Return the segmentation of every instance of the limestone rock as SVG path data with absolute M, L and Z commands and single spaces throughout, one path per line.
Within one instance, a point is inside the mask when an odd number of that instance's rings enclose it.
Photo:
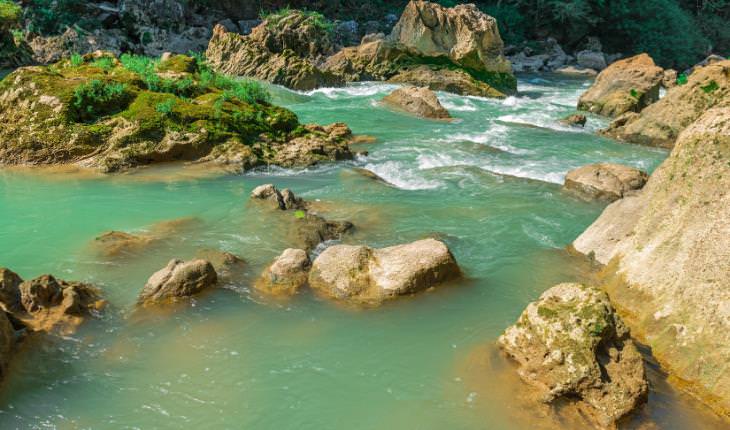
M 311 262 L 306 251 L 299 249 L 287 249 L 278 257 L 274 261 L 263 273 L 259 279 L 255 284 L 256 288 L 268 294 L 289 296 L 297 293 L 300 288 L 306 285 Z
M 574 66 L 566 66 L 555 70 L 555 73 L 568 76 L 577 77 L 592 77 L 597 76 L 598 72 L 594 69 L 578 67 Z
M 597 289 L 577 284 L 559 284 L 546 291 L 539 300 L 530 304 L 519 318 L 516 324 L 508 328 L 498 341 L 499 345 L 517 364 L 520 377 L 541 393 L 544 402 L 551 403 L 559 399 L 574 403 L 601 427 L 613 426 L 616 422 L 646 400 L 648 388 L 642 357 L 631 340 L 628 330 L 611 305 L 606 294 Z
M 610 163 L 598 163 L 580 167 L 569 172 L 566 176 L 564 188 L 573 191 L 586 198 L 613 201 L 622 198 L 629 192 L 639 190 L 644 186 L 648 179 L 648 175 L 644 172 L 632 167 Z
M 644 108 L 659 99 L 659 92 L 664 76 L 664 70 L 656 65 L 648 54 L 641 54 L 614 63 L 600 73 L 594 83 L 580 98 L 578 104 L 578 109 L 588 111 L 605 116 L 616 117 L 628 111 L 640 112 Z
M 310 287 L 332 298 L 358 303 L 378 304 L 384 301 L 398 296 L 416 293 L 458 277 L 460 273 L 459 267 L 445 243 L 432 239 L 426 239 L 407 244 L 378 249 L 374 249 L 364 246 L 337 245 L 328 248 L 316 258 L 309 276 Z
M 266 184 L 256 187 L 251 194 L 251 198 L 255 200 L 262 200 L 270 203 L 273 208 L 281 210 L 292 210 L 290 209 L 305 210 L 307 207 L 307 203 L 300 198 L 296 197 L 294 193 L 288 189 L 280 191 L 272 184 Z
M 423 118 L 448 120 L 452 118 L 448 111 L 442 106 L 434 92 L 424 87 L 403 87 L 395 90 L 388 95 L 383 99 L 383 103 L 394 108 L 410 113 Z
M 671 148 L 680 133 L 687 127 L 694 122 L 710 108 L 727 103 L 730 99 L 730 60 L 713 63 L 699 68 L 688 77 L 687 83 L 670 88 L 663 98 L 643 109 L 639 115 L 626 115 L 618 118 L 603 132 L 606 136 L 633 143 Z
M 580 114 L 572 114 L 560 120 L 561 124 L 568 125 L 578 127 L 584 127 L 587 121 L 587 116 Z
M 665 69 L 663 75 L 662 81 L 662 85 L 665 89 L 669 89 L 677 86 L 678 74 L 676 70 L 670 69 Z
M 354 229 L 354 225 L 348 221 L 334 221 L 328 220 L 319 215 L 307 212 L 304 217 L 295 217 L 291 226 L 294 230 L 292 236 L 296 245 L 310 251 L 314 250 L 318 245 L 324 242 L 336 240 L 340 240 L 342 236 L 350 232 Z
M 434 91 L 443 91 L 461 95 L 471 96 L 501 98 L 506 97 L 504 93 L 483 82 L 476 79 L 467 73 L 461 70 L 455 70 L 444 68 L 439 69 L 423 65 L 404 69 L 387 81 L 393 83 L 407 84 L 420 87 L 427 87 Z
M 22 279 L 15 273 L 5 268 L 0 268 L 0 303 L 10 312 L 14 312 L 21 309 L 20 293 L 19 286 L 22 282 Z
M 205 260 L 194 260 L 187 262 L 179 260 L 171 260 L 166 267 L 155 273 L 150 277 L 140 294 L 138 300 L 140 304 L 162 303 L 195 295 L 217 284 L 217 274 L 212 264 Z
M 576 53 L 577 63 L 579 67 L 601 71 L 607 67 L 607 61 L 605 56 L 606 55 L 599 51 L 588 50 L 584 50 Z
M 730 412 L 730 375 L 727 371 L 730 355 L 730 309 L 730 240 L 730 106 L 726 104 L 708 110 L 698 119 L 682 131 L 670 155 L 653 174 L 641 192 L 613 203 L 602 214 L 572 245 L 578 252 L 592 256 L 597 262 L 607 265 L 608 273 L 616 275 L 618 281 L 605 284 L 611 299 L 622 312 L 635 335 L 652 348 L 652 353 L 670 374 L 682 381 L 682 385 L 726 417 Z M 722 67 L 720 62 L 699 70 L 696 74 L 703 74 L 702 69 Z M 676 93 L 694 82 L 668 91 Z

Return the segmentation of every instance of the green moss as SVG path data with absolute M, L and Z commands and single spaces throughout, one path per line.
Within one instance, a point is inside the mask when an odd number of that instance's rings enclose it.
M 121 111 L 129 102 L 133 96 L 128 90 L 126 84 L 117 82 L 110 82 L 94 79 L 79 85 L 74 89 L 70 112 L 74 121 L 81 122 L 93 121 L 100 117 Z
M 22 15 L 22 8 L 12 0 L 0 0 L 0 28 L 7 30 L 19 24 L 20 19 Z
M 716 81 L 712 80 L 707 84 L 701 87 L 701 89 L 707 94 L 709 94 L 719 89 L 719 86 Z

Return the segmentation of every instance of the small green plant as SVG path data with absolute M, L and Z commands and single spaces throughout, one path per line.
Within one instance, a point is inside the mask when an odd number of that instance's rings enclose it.
M 92 62 L 92 66 L 94 66 L 100 68 L 105 71 L 107 71 L 111 70 L 114 66 L 114 62 L 111 58 L 107 57 L 103 57 L 97 59 Z
M 75 53 L 71 55 L 70 60 L 71 65 L 75 67 L 78 67 L 84 64 L 84 60 L 82 56 L 77 53 Z
M 128 97 L 126 90 L 126 85 L 121 83 L 110 83 L 95 79 L 85 83 L 81 84 L 74 89 L 72 100 L 72 106 L 77 121 L 88 121 L 93 120 L 101 116 L 123 109 Z
M 709 94 L 719 89 L 719 86 L 716 81 L 712 80 L 706 85 L 701 87 L 701 89 L 707 94 Z
M 678 76 L 676 81 L 677 85 L 683 85 L 687 84 L 688 80 L 688 78 L 686 74 L 684 73 L 680 73 Z
M 636 89 L 631 89 L 630 92 L 631 97 L 636 98 L 634 99 L 639 99 L 639 94 Z
M 306 212 L 302 210 L 296 210 L 294 214 L 295 218 L 300 219 L 304 219 L 306 216 Z
M 159 113 L 164 114 L 162 115 L 168 116 L 172 113 L 176 102 L 174 99 L 170 99 L 163 102 L 157 103 L 156 107 L 155 105 L 155 110 Z
M 315 11 L 301 10 L 293 9 L 288 6 L 276 11 L 268 13 L 264 12 L 260 12 L 260 18 L 264 21 L 266 21 L 269 28 L 274 28 L 283 20 L 294 14 L 301 14 L 306 18 L 306 22 L 312 24 L 315 28 L 325 32 L 330 33 L 334 30 L 334 24 L 330 21 L 322 14 Z

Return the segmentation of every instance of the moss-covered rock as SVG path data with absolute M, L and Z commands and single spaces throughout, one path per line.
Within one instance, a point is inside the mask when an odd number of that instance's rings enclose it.
M 0 69 L 4 69 L 16 67 L 23 65 L 30 64 L 32 55 L 31 51 L 27 44 L 20 38 L 16 38 L 12 31 L 21 27 L 22 8 L 14 2 L 9 0 L 0 0 Z
M 81 57 L 76 56 L 46 67 L 29 67 L 18 69 L 0 82 L 0 164 L 54 164 L 73 163 L 113 171 L 146 164 L 170 161 L 214 161 L 245 169 L 264 164 L 277 164 L 289 167 L 314 164 L 322 161 L 352 158 L 347 144 L 352 134 L 345 125 L 326 127 L 301 125 L 293 112 L 269 103 L 267 93 L 258 83 L 229 78 L 211 71 L 204 62 L 180 55 L 164 57 L 162 61 L 126 55 L 118 59 L 110 53 L 98 52 Z

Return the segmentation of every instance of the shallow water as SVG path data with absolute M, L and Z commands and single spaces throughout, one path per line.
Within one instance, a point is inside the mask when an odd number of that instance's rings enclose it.
M 528 426 L 515 418 L 508 397 L 496 402 L 489 394 L 502 390 L 482 366 L 467 365 L 516 318 L 528 302 L 555 283 L 586 278 L 588 269 L 582 261 L 569 257 L 563 249 L 602 212 L 602 204 L 584 202 L 559 190 L 566 171 L 591 162 L 616 161 L 652 171 L 667 155 L 661 150 L 616 143 L 590 134 L 606 122 L 591 117 L 586 131 L 559 126 L 556 120 L 570 113 L 587 81 L 540 78 L 522 79 L 520 95 L 499 101 L 439 94 L 457 121 L 448 123 L 421 120 L 387 110 L 377 103 L 393 86 L 373 83 L 301 94 L 274 88 L 276 101 L 293 109 L 303 121 L 324 123 L 343 121 L 357 133 L 375 136 L 378 142 L 360 147 L 371 154 L 352 162 L 298 171 L 267 169 L 243 175 L 206 174 L 198 169 L 172 167 L 141 170 L 130 175 L 106 176 L 65 171 L 0 170 L 0 263 L 27 278 L 50 272 L 60 277 L 99 284 L 112 305 L 102 319 L 87 324 L 73 337 L 52 340 L 30 339 L 20 351 L 0 396 L 0 429 L 9 428 L 192 428 L 321 429 L 325 428 L 520 429 Z M 448 243 L 466 274 L 466 279 L 433 291 L 368 310 L 343 307 L 305 292 L 289 301 L 267 300 L 250 291 L 250 280 L 288 245 L 287 214 L 268 214 L 247 202 L 253 187 L 270 181 L 315 202 L 329 217 L 353 220 L 359 230 L 346 242 L 385 246 L 436 234 Z M 248 279 L 204 295 L 173 311 L 154 314 L 134 312 L 133 301 L 147 278 L 172 258 L 189 258 L 205 247 L 230 251 L 246 259 Z M 666 385 L 660 372 L 651 372 L 656 390 L 642 416 L 664 429 L 721 428 L 690 401 Z M 167 228 L 168 237 L 141 254 L 104 257 L 89 243 L 108 230 L 151 231 L 158 222 L 186 219 Z M 392 185 L 361 176 L 353 167 L 369 168 Z

